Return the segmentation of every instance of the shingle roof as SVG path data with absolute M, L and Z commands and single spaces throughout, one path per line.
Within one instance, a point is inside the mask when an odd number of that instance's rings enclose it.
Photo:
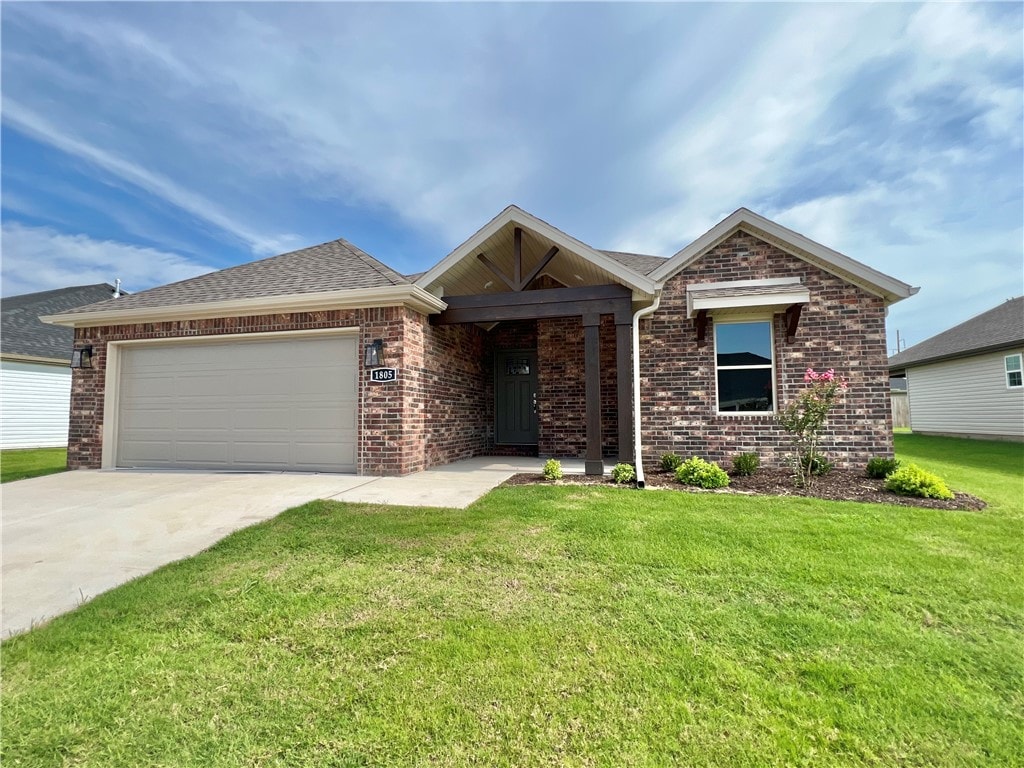
M 667 259 L 663 257 L 641 254 L 603 250 L 599 251 L 608 256 L 624 266 L 642 275 L 648 275 L 664 263 Z
M 74 332 L 72 328 L 49 325 L 39 321 L 39 315 L 49 315 L 67 311 L 110 298 L 114 289 L 110 284 L 100 284 L 78 286 L 3 298 L 0 302 L 0 349 L 3 353 L 66 360 L 70 361 Z M 126 295 L 116 301 L 126 301 Z
M 1024 297 L 1017 297 L 915 345 L 889 358 L 889 370 L 900 369 L 908 366 L 942 359 L 965 356 L 992 349 L 1024 343 Z
M 339 239 L 327 243 L 240 265 L 126 296 L 113 302 L 107 301 L 80 308 L 81 312 L 99 312 L 114 309 L 141 309 L 239 299 L 279 296 L 409 284 L 404 277 L 344 239 Z
M 796 289 L 803 289 L 804 285 L 797 279 L 790 282 L 772 285 L 763 285 L 709 288 L 701 288 L 700 284 L 688 286 L 687 290 L 689 294 L 705 298 L 717 298 L 743 296 L 765 296 L 789 294 Z

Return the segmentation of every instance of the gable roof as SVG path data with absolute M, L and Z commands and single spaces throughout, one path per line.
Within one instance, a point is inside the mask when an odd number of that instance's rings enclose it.
M 510 239 L 512 228 L 517 227 L 529 232 L 546 246 L 550 244 L 559 247 L 560 265 L 568 255 L 573 261 L 569 270 L 584 274 L 592 272 L 614 280 L 642 294 L 653 295 L 656 291 L 655 283 L 643 274 L 626 265 L 625 261 L 635 261 L 636 254 L 618 254 L 618 259 L 610 252 L 597 250 L 516 206 L 510 205 L 453 250 L 450 254 L 417 278 L 416 285 L 428 290 L 446 288 L 445 281 L 467 281 L 466 272 L 477 269 L 476 255 L 489 243 Z
M 710 249 L 740 230 L 766 241 L 795 256 L 883 298 L 890 304 L 916 294 L 919 289 L 874 269 L 745 208 L 740 208 L 685 247 L 648 275 L 661 284 L 696 261 Z
M 1024 297 L 1017 297 L 1009 300 L 960 324 L 927 339 L 889 358 L 889 371 L 897 371 L 913 365 L 918 365 L 941 360 L 967 356 L 1008 347 L 1024 346 Z
M 648 275 L 667 261 L 665 257 L 651 255 L 630 253 L 605 250 L 601 250 L 601 253 L 605 254 L 618 262 L 624 266 L 642 275 Z
M 115 287 L 105 283 L 70 287 L 3 298 L 0 302 L 0 351 L 5 356 L 14 355 L 47 359 L 57 361 L 70 361 L 74 334 L 73 330 L 47 324 L 39 319 L 41 315 L 49 315 L 66 311 L 111 298 Z M 126 295 L 116 301 L 125 300 Z

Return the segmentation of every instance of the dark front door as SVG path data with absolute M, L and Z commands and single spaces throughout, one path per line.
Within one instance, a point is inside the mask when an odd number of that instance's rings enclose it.
M 496 444 L 537 445 L 538 433 L 536 406 L 537 383 L 536 352 L 532 351 L 516 352 L 497 352 L 496 357 L 495 405 L 496 421 Z

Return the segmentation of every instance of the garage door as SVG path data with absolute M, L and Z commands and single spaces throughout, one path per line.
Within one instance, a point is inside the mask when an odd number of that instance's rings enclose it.
M 121 351 L 117 450 L 116 461 L 118 467 L 189 468 L 355 472 L 357 393 L 356 337 L 320 336 L 310 338 L 214 342 L 127 347 Z

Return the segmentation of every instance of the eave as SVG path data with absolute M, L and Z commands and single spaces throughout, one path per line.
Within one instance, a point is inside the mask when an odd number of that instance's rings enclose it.
M 85 312 L 71 312 L 39 317 L 43 322 L 75 328 L 195 319 L 333 310 L 405 306 L 424 314 L 431 314 L 443 311 L 447 303 L 415 285 L 404 284 L 392 286 L 241 299 L 198 303 Z

